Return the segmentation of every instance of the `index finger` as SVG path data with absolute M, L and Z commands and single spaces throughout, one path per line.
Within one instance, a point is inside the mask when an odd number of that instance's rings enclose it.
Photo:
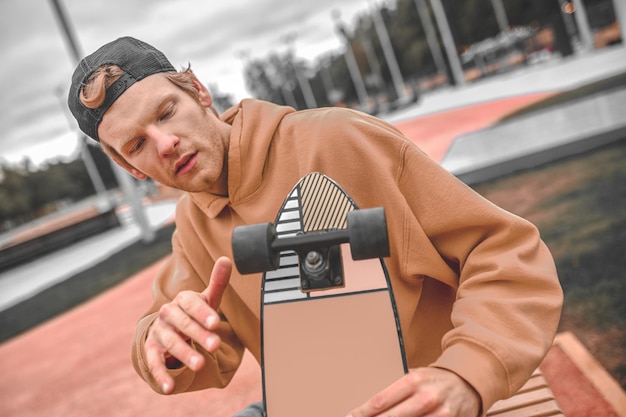
M 232 270 L 232 261 L 226 257 L 220 257 L 216 261 L 212 271 L 209 283 L 207 287 L 201 294 L 206 298 L 208 305 L 215 310 L 219 307 L 224 292 L 229 283 Z

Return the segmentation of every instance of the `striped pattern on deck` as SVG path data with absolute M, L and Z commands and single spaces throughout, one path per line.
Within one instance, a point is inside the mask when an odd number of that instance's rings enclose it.
M 343 229 L 347 228 L 347 214 L 356 208 L 354 204 L 344 192 L 331 180 L 322 174 L 314 173 L 305 177 L 292 191 L 286 200 L 275 222 L 277 238 L 291 237 L 301 233 L 320 230 Z M 300 291 L 300 282 L 298 256 L 294 251 L 286 251 L 281 253 L 279 269 L 266 272 L 264 278 L 263 296 L 264 304 L 270 304 L 308 298 L 309 294 Z

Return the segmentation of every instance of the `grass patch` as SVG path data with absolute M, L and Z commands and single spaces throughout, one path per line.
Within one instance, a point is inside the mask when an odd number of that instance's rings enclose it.
M 626 367 L 623 360 L 626 356 L 626 271 L 626 209 L 626 138 L 605 147 L 528 171 L 514 174 L 474 186 L 477 191 L 500 206 L 532 221 L 540 230 L 542 237 L 554 255 L 565 297 L 560 331 L 571 330 L 622 386 L 626 388 Z
M 141 270 L 162 258 L 171 252 L 171 238 L 175 225 L 167 225 L 156 231 L 155 240 L 149 244 L 138 241 L 112 255 L 100 263 L 77 274 L 72 277 L 45 290 L 27 300 L 0 312 L 0 343 L 79 305 L 120 283 Z

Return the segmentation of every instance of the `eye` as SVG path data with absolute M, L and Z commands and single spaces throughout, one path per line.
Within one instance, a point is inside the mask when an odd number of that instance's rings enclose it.
M 169 106 L 161 115 L 159 118 L 160 121 L 163 121 L 168 119 L 174 114 L 174 110 L 173 106 Z
M 140 138 L 136 140 L 131 150 L 131 153 L 133 153 L 137 152 L 141 150 L 145 141 L 145 138 Z

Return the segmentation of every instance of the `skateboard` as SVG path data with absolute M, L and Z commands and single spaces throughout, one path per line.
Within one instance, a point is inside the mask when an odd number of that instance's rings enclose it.
M 404 375 L 407 370 L 399 321 L 384 258 L 389 256 L 389 245 L 384 208 L 359 209 L 349 195 L 332 179 L 320 173 L 311 173 L 300 179 L 286 198 L 273 223 L 252 224 L 235 228 L 232 242 L 235 265 L 242 274 L 262 272 L 261 311 L 261 364 L 265 413 L 267 417 L 338 417 L 343 416 Z

